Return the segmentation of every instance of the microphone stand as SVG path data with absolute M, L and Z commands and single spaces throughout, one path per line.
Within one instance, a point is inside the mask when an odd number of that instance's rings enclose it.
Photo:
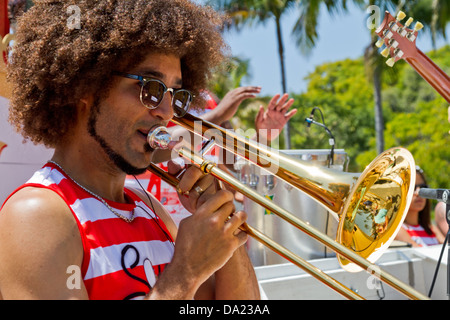
M 446 236 L 447 242 L 447 297 L 450 301 L 450 244 L 449 240 L 450 234 L 450 224 L 449 220 L 450 212 L 450 204 L 446 204 L 446 219 L 449 226 L 449 231 L 448 231 Z
M 314 124 L 324 128 L 329 135 L 330 136 L 329 143 L 331 147 L 329 163 L 328 161 L 328 168 L 329 166 L 334 164 L 334 155 L 335 139 L 333 135 L 329 129 L 323 124 L 315 121 L 311 118 L 313 117 L 308 117 L 310 118 L 305 118 L 305 121 L 309 124 Z
M 449 229 L 446 236 L 447 242 L 447 298 L 450 299 L 450 244 L 449 240 L 450 234 L 450 203 L 448 203 L 447 202 L 445 212 L 446 210 L 446 219 L 448 226 L 449 224 Z

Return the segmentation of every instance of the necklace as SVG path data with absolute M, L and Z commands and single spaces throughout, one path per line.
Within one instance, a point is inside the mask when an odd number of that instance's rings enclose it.
M 69 175 L 67 173 L 59 164 L 54 161 L 50 160 L 48 162 L 53 164 L 55 165 L 68 177 L 78 186 L 88 193 L 93 196 L 100 201 L 113 213 L 118 217 L 129 223 L 130 223 L 134 220 L 135 216 L 134 215 L 135 213 L 134 208 L 131 213 L 131 217 L 129 218 L 119 213 L 112 208 L 104 199 L 88 189 L 80 184 Z

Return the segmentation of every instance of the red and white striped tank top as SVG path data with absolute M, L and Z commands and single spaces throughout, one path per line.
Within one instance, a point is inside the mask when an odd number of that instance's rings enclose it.
M 115 211 L 129 218 L 134 209 L 134 220 L 129 223 L 118 217 L 99 200 L 91 195 L 76 184 L 63 172 L 57 167 L 49 163 L 33 175 L 31 179 L 20 188 L 28 186 L 43 187 L 53 190 L 61 196 L 70 208 L 78 225 L 83 244 L 84 254 L 81 270 L 82 276 L 90 299 L 130 299 L 142 297 L 149 293 L 155 283 L 158 276 L 172 259 L 174 248 L 173 241 L 164 223 L 137 195 L 127 188 L 123 191 L 130 202 L 126 204 L 105 200 Z
M 413 241 L 417 243 L 418 245 L 423 246 L 428 246 L 435 245 L 439 244 L 439 243 L 434 233 L 431 234 L 431 235 L 427 233 L 421 225 L 408 225 L 404 223 L 402 226 L 408 233 Z

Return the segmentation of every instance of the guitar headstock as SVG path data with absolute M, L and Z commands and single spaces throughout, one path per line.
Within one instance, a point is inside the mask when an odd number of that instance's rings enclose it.
M 416 42 L 418 31 L 423 28 L 423 24 L 417 21 L 413 29 L 409 28 L 413 21 L 412 16 L 407 20 L 404 25 L 399 22 L 406 17 L 404 12 L 400 11 L 395 18 L 386 10 L 385 16 L 381 24 L 375 31 L 380 38 L 375 45 L 380 48 L 384 46 L 386 47 L 380 53 L 385 57 L 390 57 L 386 62 L 387 65 L 391 67 L 399 60 L 414 56 L 417 53 Z

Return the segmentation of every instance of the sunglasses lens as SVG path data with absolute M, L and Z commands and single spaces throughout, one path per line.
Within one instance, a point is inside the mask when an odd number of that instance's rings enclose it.
M 141 101 L 147 108 L 152 109 L 158 107 L 164 97 L 165 91 L 165 86 L 158 81 L 154 80 L 150 80 L 142 87 L 141 96 Z M 175 92 L 172 101 L 175 116 L 180 117 L 184 116 L 189 109 L 190 104 L 192 100 L 192 95 L 188 90 L 180 89 Z
M 173 98 L 173 107 L 175 116 L 180 117 L 184 116 L 189 109 L 191 101 L 192 101 L 192 96 L 190 92 L 182 89 L 183 90 L 177 90 L 174 95 Z
M 152 109 L 157 107 L 160 103 L 162 100 L 164 96 L 164 88 L 163 84 L 162 84 L 157 81 L 150 80 L 142 87 L 141 98 L 142 103 L 148 108 Z

